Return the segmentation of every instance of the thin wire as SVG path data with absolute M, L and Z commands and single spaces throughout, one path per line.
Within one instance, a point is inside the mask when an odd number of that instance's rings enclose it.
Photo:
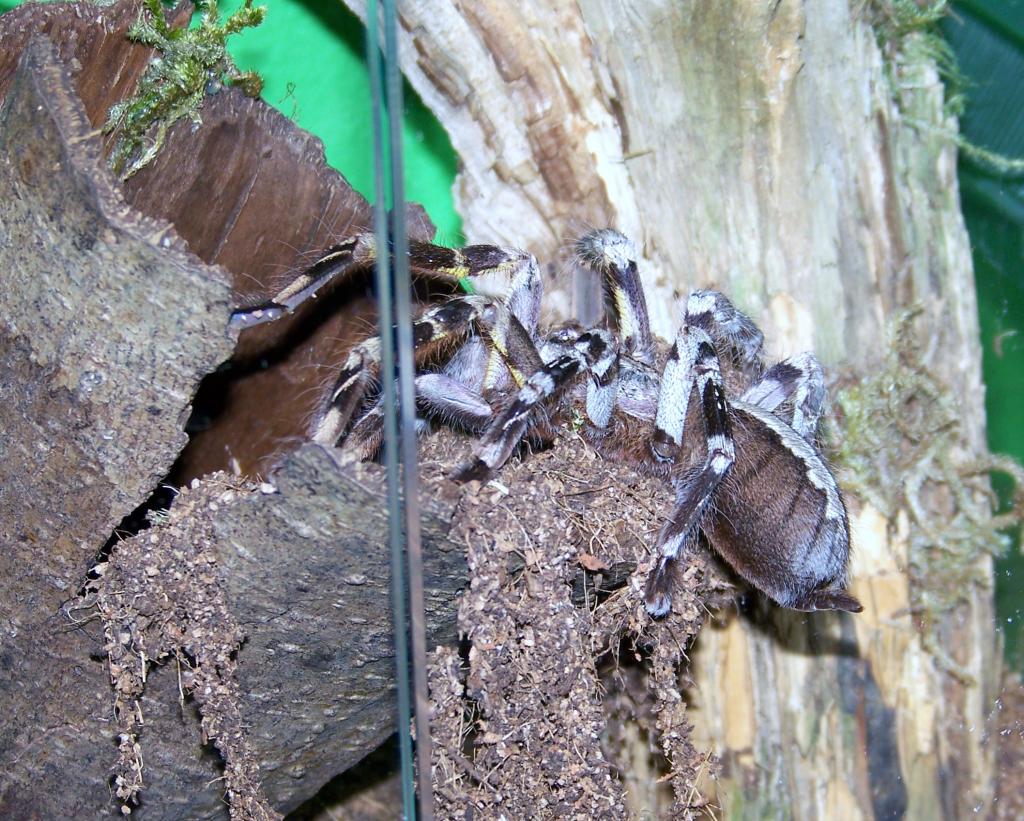
M 406 232 L 401 123 L 403 109 L 402 88 L 397 41 L 397 13 L 394 0 L 384 0 L 385 64 L 387 86 L 392 168 L 392 230 L 398 352 L 398 369 L 401 422 L 400 428 L 403 469 L 410 622 L 415 702 L 416 749 L 418 762 L 419 812 L 422 821 L 433 821 L 432 756 L 429 719 L 430 711 L 426 670 L 426 626 L 423 580 L 423 569 L 415 409 L 415 371 L 411 297 L 412 289 L 408 260 L 408 240 Z
M 388 537 L 390 552 L 392 618 L 396 660 L 397 717 L 404 818 L 411 821 L 416 819 L 411 740 L 407 729 L 410 715 L 409 653 L 406 630 L 406 596 L 404 580 L 403 543 L 399 473 L 399 454 L 395 388 L 393 377 L 395 361 L 392 331 L 394 315 L 389 247 L 388 198 L 392 157 L 385 157 L 384 120 L 388 114 L 385 103 L 379 42 L 377 0 L 369 0 L 367 7 L 367 59 L 370 75 L 373 110 L 374 157 L 376 202 L 374 211 L 377 250 L 375 271 L 378 297 L 381 350 L 382 397 L 384 408 L 384 461 L 387 481 Z

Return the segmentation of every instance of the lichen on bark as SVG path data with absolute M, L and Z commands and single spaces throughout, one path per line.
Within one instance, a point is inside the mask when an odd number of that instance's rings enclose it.
M 1024 469 L 1012 459 L 986 452 L 967 454 L 959 447 L 962 410 L 948 383 L 934 373 L 922 358 L 913 319 L 920 311 L 908 310 L 893 318 L 885 348 L 887 354 L 878 371 L 840 390 L 835 400 L 840 411 L 837 460 L 845 487 L 884 514 L 892 527 L 907 533 L 912 612 L 919 624 L 925 646 L 943 668 L 970 685 L 976 684 L 975 678 L 948 653 L 937 634 L 935 625 L 957 607 L 968 603 L 971 589 L 992 590 L 992 577 L 978 561 L 979 554 L 1002 555 L 1012 543 L 1009 533 L 1024 521 Z M 989 484 L 989 473 L 1003 473 L 1013 480 L 1013 498 L 1009 509 L 1003 511 Z M 935 522 L 935 508 L 943 510 L 941 523 Z

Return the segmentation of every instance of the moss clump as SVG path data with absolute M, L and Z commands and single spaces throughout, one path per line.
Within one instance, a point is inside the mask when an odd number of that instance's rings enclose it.
M 959 68 L 954 52 L 941 33 L 939 23 L 949 12 L 948 0 L 921 2 L 917 0 L 869 0 L 864 6 L 864 13 L 874 30 L 879 48 L 885 57 L 886 74 L 894 99 L 902 110 L 907 108 L 906 94 L 914 94 L 919 87 L 917 80 L 918 68 L 923 65 L 934 65 L 946 87 L 944 104 L 946 115 L 959 116 L 964 108 L 967 81 Z
M 1013 176 L 1024 174 L 1024 159 L 1007 157 L 974 144 L 961 135 L 954 124 L 936 125 L 915 115 L 915 96 L 921 88 L 920 70 L 934 66 L 945 87 L 943 108 L 946 118 L 961 117 L 966 106 L 969 81 L 960 69 L 955 53 L 943 35 L 939 24 L 950 11 L 949 0 L 935 0 L 920 2 L 916 0 L 868 0 L 863 7 L 863 13 L 874 29 L 878 45 L 885 58 L 886 77 L 894 100 L 904 114 L 907 123 L 918 129 L 937 134 L 946 141 L 954 143 L 962 154 L 987 171 L 996 175 Z
M 1024 468 L 1010 458 L 992 454 L 966 455 L 960 439 L 960 410 L 952 391 L 926 367 L 921 358 L 921 346 L 912 329 L 916 311 L 906 311 L 895 319 L 886 361 L 877 373 L 840 392 L 837 399 L 842 419 L 842 442 L 836 459 L 843 470 L 843 483 L 856 495 L 873 505 L 894 524 L 902 511 L 909 518 L 908 553 L 912 607 L 927 648 L 943 668 L 963 679 L 970 678 L 943 648 L 937 634 L 940 618 L 967 600 L 972 589 L 992 584 L 985 564 L 977 560 L 984 554 L 1000 555 L 1012 544 L 1008 530 L 1019 526 L 1024 518 Z M 989 483 L 989 473 L 1005 473 L 1015 482 L 1010 509 L 1002 511 Z
M 161 0 L 144 0 L 144 7 L 139 19 L 129 30 L 128 38 L 156 49 L 160 53 L 146 69 L 134 96 L 114 105 L 103 128 L 104 132 L 117 134 L 110 162 L 112 167 L 124 180 L 150 162 L 163 145 L 168 128 L 185 116 L 197 124 L 202 121 L 199 113 L 205 94 L 224 81 L 239 86 L 248 96 L 258 96 L 262 88 L 262 79 L 254 72 L 241 72 L 226 51 L 227 38 L 237 33 L 260 24 L 265 17 L 265 7 L 252 5 L 250 0 L 222 22 L 219 15 L 217 0 L 194 0 L 199 17 L 197 25 L 178 29 L 170 27 Z

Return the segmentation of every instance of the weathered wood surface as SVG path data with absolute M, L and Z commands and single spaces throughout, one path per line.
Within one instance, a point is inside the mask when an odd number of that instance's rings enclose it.
M 113 745 L 108 731 L 111 701 L 101 641 L 94 629 L 73 624 L 61 609 L 75 597 L 95 556 L 123 517 L 147 499 L 187 440 L 182 430 L 191 397 L 201 377 L 230 354 L 232 343 L 223 332 L 232 294 L 221 274 L 192 256 L 166 223 L 147 218 L 126 206 L 104 164 L 101 148 L 47 40 L 33 42 L 6 96 L 0 116 L 0 196 L 5 204 L 0 221 L 3 286 L 0 468 L 4 622 L 2 688 L 5 707 L 0 746 L 4 760 L 0 806 L 7 817 L 61 817 L 92 800 L 93 815 L 109 809 L 107 775 Z M 169 677 L 164 710 L 153 709 L 152 720 L 171 729 L 154 752 L 156 760 L 185 740 Z M 210 776 L 208 767 L 199 768 L 198 747 L 192 737 L 192 787 Z
M 321 142 L 263 103 L 248 98 L 236 89 L 228 89 L 207 100 L 200 129 L 185 120 L 169 131 L 168 144 L 175 146 L 129 179 L 123 190 L 125 201 L 146 215 L 167 220 L 199 259 L 226 269 L 238 303 L 258 302 L 274 293 L 339 238 L 372 227 L 372 208 L 324 160 Z M 201 411 L 192 431 L 194 440 L 175 469 L 175 480 L 183 481 L 232 465 L 232 458 L 245 474 L 269 470 L 279 451 L 301 442 L 323 386 L 353 341 L 365 335 L 376 315 L 369 293 L 370 273 L 365 271 L 350 285 L 325 294 L 289 319 L 243 332 L 230 367 L 218 373 L 206 388 L 212 398 L 200 397 Z M 25 4 L 4 15 L 0 31 L 5 47 L 0 54 L 0 95 L 13 75 L 21 49 L 33 32 L 46 33 L 55 41 L 63 62 L 77 65 L 71 79 L 92 129 L 102 128 L 111 105 L 131 93 L 152 51 L 124 40 L 127 27 L 139 17 L 135 0 L 124 0 L 106 8 L 90 3 Z M 420 206 L 409 206 L 410 236 L 431 239 L 434 231 Z
M 388 520 L 382 471 L 370 465 L 353 474 L 340 471 L 329 452 L 308 444 L 274 476 L 281 494 L 248 501 L 214 523 L 220 539 L 220 560 L 233 609 L 250 633 L 237 679 L 245 697 L 253 747 L 268 767 L 265 788 L 280 809 L 294 808 L 335 775 L 361 760 L 395 730 L 395 664 L 389 590 Z M 428 492 L 421 506 L 428 647 L 456 644 L 455 613 L 458 592 L 468 581 L 463 545 L 448 540 L 453 503 L 431 499 Z
M 230 356 L 236 342 L 227 335 L 227 317 L 238 300 L 219 261 L 231 265 L 241 293 L 273 291 L 275 279 L 341 232 L 366 225 L 368 205 L 324 164 L 319 143 L 264 107 L 231 91 L 215 96 L 199 130 L 188 125 L 169 136 L 169 158 L 138 174 L 124 196 L 106 166 L 98 126 L 107 103 L 81 102 L 79 94 L 110 92 L 104 75 L 129 85 L 145 65 L 122 35 L 137 13 L 128 3 L 101 12 L 93 4 L 47 5 L 3 17 L 0 122 L 0 264 L 4 295 L 0 308 L 0 506 L 3 636 L 0 657 L 0 692 L 5 708 L 0 725 L 0 815 L 13 818 L 106 817 L 116 809 L 107 780 L 115 755 L 113 706 L 100 625 L 74 606 L 89 569 L 122 518 L 144 502 L 177 460 L 181 477 L 244 458 L 247 466 L 276 463 L 279 493 L 255 496 L 217 514 L 218 560 L 233 608 L 249 638 L 238 653 L 243 715 L 260 761 L 265 791 L 279 810 L 294 808 L 395 729 L 384 523 L 380 477 L 370 470 L 358 481 L 341 473 L 327 453 L 311 446 L 288 458 L 307 420 L 294 404 L 316 400 L 305 361 L 239 390 L 235 411 L 252 420 L 279 412 L 289 423 L 246 450 L 233 448 L 250 430 L 237 420 L 210 434 L 207 448 L 181 460 L 185 425 L 198 382 Z M 204 747 L 192 704 L 182 704 L 174 664 L 151 669 L 142 703 L 145 768 L 142 819 L 226 817 L 216 758 Z M 424 536 L 429 549 L 427 588 L 432 641 L 452 640 L 456 591 L 465 583 L 465 559 L 446 540 L 448 507 L 426 505 Z M 271 329 L 246 341 L 245 362 L 272 357 L 282 337 L 306 336 L 301 356 L 324 364 L 346 321 L 319 311 L 301 328 Z M 18 69 L 7 71 L 8 42 L 25 48 Z M 16 38 L 9 31 L 47 30 L 60 40 Z M 274 370 L 270 368 L 240 368 L 246 376 Z
M 886 22 L 887 4 L 822 0 L 625 4 L 608 0 L 508 3 L 409 0 L 401 11 L 403 71 L 444 125 L 461 160 L 455 194 L 469 241 L 504 241 L 552 259 L 583 226 L 612 224 L 638 239 L 655 328 L 670 337 L 681 315 L 679 298 L 694 286 L 719 286 L 760 324 L 776 357 L 815 349 L 831 375 L 866 375 L 882 361 L 887 325 L 906 307 L 922 306 L 916 337 L 922 365 L 940 373 L 959 403 L 960 431 L 954 459 L 984 452 L 984 419 L 974 291 L 968 239 L 958 210 L 954 121 L 943 110 L 943 88 L 936 69 L 900 32 L 875 30 L 871 14 Z M 934 625 L 938 642 L 977 683 L 971 686 L 944 671 L 922 641 L 927 631 L 913 610 L 907 541 L 877 509 L 859 504 L 854 507 L 853 591 L 867 606 L 859 617 L 777 615 L 767 630 L 734 618 L 724 629 L 704 630 L 694 656 L 692 701 L 701 736 L 724 760 L 716 792 L 729 814 L 751 817 L 962 817 L 992 800 L 992 752 L 985 732 L 1000 668 L 990 589 L 983 583 L 963 590 L 964 602 Z M 570 306 L 569 284 L 561 281 L 548 300 Z M 980 552 L 975 563 L 980 578 L 991 579 L 991 558 Z M 931 511 L 941 531 L 945 513 L 941 497 Z M 365 3 L 348 0 L 354 11 L 365 15 Z

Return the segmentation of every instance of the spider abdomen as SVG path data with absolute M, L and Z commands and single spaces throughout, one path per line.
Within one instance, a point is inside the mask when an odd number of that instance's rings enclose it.
M 771 412 L 734 401 L 731 415 L 737 458 L 716 499 L 716 505 L 701 526 L 712 545 L 737 573 L 782 606 L 803 610 L 831 609 L 860 610 L 860 604 L 843 590 L 849 553 L 849 528 L 847 516 L 836 482 L 817 450 Z

